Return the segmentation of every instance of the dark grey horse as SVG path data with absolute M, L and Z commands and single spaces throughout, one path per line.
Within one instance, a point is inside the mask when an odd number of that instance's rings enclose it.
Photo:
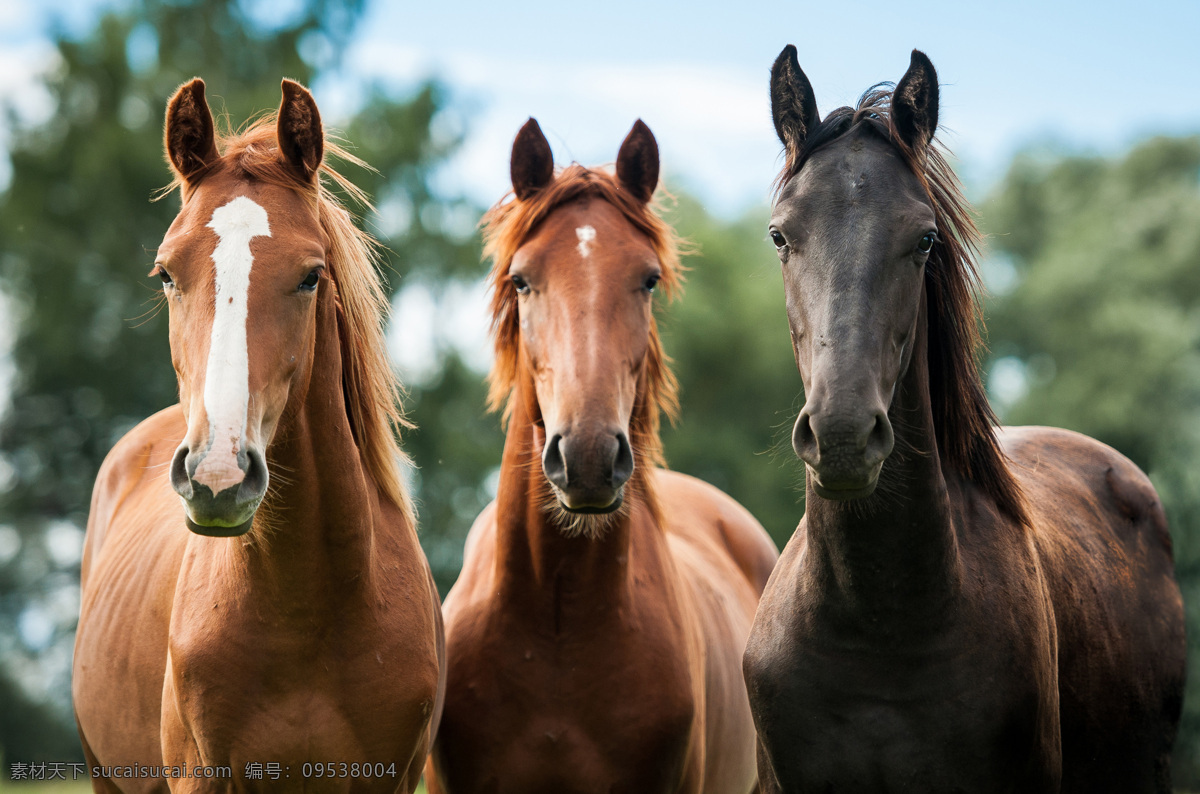
M 760 740 L 759 771 L 765 790 L 795 792 L 1169 792 L 1170 753 L 1180 715 L 1185 657 L 1183 612 L 1163 510 L 1147 477 L 1119 453 L 1077 433 L 1045 428 L 996 428 L 975 364 L 979 320 L 972 259 L 978 238 L 957 182 L 936 142 L 939 90 L 933 65 L 917 50 L 895 91 L 873 88 L 857 105 L 819 117 L 811 87 L 789 45 L 772 68 L 773 119 L 787 154 L 769 230 L 781 260 L 792 341 L 807 397 L 792 439 L 807 468 L 807 513 L 779 561 L 761 601 L 745 657 L 745 674 Z

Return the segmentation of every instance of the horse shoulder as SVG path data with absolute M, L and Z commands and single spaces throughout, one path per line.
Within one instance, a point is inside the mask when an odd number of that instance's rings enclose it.
M 1147 476 L 1116 450 L 1078 433 L 1048 428 L 1013 428 L 1001 436 L 1029 503 L 1034 536 L 1053 602 L 1058 643 L 1059 684 L 1062 695 L 1063 779 L 1083 791 L 1112 785 L 1121 790 L 1140 790 L 1133 781 L 1149 781 L 1166 775 L 1183 689 L 1185 654 L 1183 603 L 1174 578 L 1170 536 L 1161 503 Z M 1104 743 L 1100 736 L 1121 737 Z
M 680 572 L 704 640 L 703 677 L 705 692 L 698 704 L 705 704 L 695 726 L 705 734 L 703 790 L 744 791 L 755 780 L 754 731 L 742 671 L 742 657 L 759 598 L 777 558 L 775 547 L 763 528 L 740 504 L 714 487 L 695 478 L 670 471 L 658 471 L 656 486 L 675 567 Z
M 142 421 L 122 437 L 107 454 L 98 472 L 92 495 L 82 563 L 82 583 L 85 588 L 89 570 L 106 539 L 115 517 L 131 499 L 136 499 L 144 489 L 158 490 L 158 478 L 164 477 L 175 448 L 186 433 L 186 426 L 179 406 L 175 405 L 161 411 Z
M 188 534 L 181 521 L 169 521 L 180 512 L 177 499 L 166 480 L 168 464 L 185 430 L 181 412 L 176 405 L 145 420 L 123 437 L 106 456 L 95 483 L 84 551 L 81 613 L 76 638 L 73 680 L 74 705 L 81 734 L 99 763 L 113 763 L 118 760 L 160 763 L 159 718 L 161 688 L 151 682 L 161 681 L 166 664 L 167 630 L 176 578 Z M 114 669 L 113 658 L 125 660 Z M 129 730 L 131 723 L 143 729 Z
M 725 493 L 705 482 L 689 475 L 667 470 L 656 470 L 656 494 L 662 508 L 668 533 L 690 540 L 702 540 L 712 542 L 729 557 L 752 587 L 756 597 L 760 596 L 779 556 L 773 542 L 762 526 L 747 509 Z
M 494 596 L 494 574 L 496 547 L 496 504 L 493 500 L 478 516 L 469 531 L 464 547 L 463 564 L 459 575 L 443 602 L 443 611 L 448 685 L 456 678 L 461 686 L 447 694 L 450 701 L 460 701 L 466 696 L 472 700 L 478 694 L 472 686 L 467 693 L 461 685 L 464 680 L 475 684 L 494 661 L 487 653 L 480 651 L 491 639 L 488 634 L 489 616 L 497 606 Z
M 464 545 L 462 568 L 458 577 L 445 599 L 442 607 L 448 627 L 465 607 L 486 598 L 491 591 L 495 557 L 496 525 L 496 502 L 492 501 L 479 514 L 468 532 Z
M 803 581 L 801 574 L 807 548 L 806 516 L 801 518 L 795 531 L 783 549 L 762 593 L 758 606 L 744 656 L 743 667 L 749 687 L 765 705 L 774 702 L 778 688 L 787 684 L 788 672 L 798 652 L 796 633 L 797 621 L 802 618 L 808 600 L 801 591 Z

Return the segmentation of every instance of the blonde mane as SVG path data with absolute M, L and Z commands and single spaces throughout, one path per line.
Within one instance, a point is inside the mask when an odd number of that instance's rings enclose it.
M 621 188 L 614 174 L 573 164 L 558 171 L 551 182 L 523 201 L 510 193 L 488 211 L 480 222 L 484 240 L 484 258 L 493 260 L 490 277 L 494 362 L 489 377 L 489 410 L 502 410 L 505 422 L 512 413 L 512 398 L 520 375 L 519 332 L 516 290 L 507 275 L 514 255 L 542 221 L 563 204 L 583 196 L 596 196 L 619 210 L 630 223 L 647 237 L 661 265 L 660 287 L 669 300 L 681 287 L 683 267 L 680 261 L 680 242 L 673 228 L 660 219 L 656 203 L 642 203 Z M 672 420 L 678 412 L 678 389 L 652 315 L 647 353 L 638 385 L 638 396 L 631 416 L 630 439 L 636 462 L 632 485 L 641 492 L 653 511 L 658 511 L 645 472 L 647 468 L 665 466 L 660 431 L 662 413 Z
M 332 188 L 336 188 L 365 209 L 372 208 L 367 195 L 328 163 L 331 158 L 370 168 L 333 139 L 325 137 L 325 156 L 316 185 L 304 181 L 281 160 L 276 137 L 277 115 L 271 112 L 249 123 L 243 130 L 218 132 L 217 145 L 222 156 L 201 174 L 192 177 L 193 182 L 219 170 L 230 169 L 246 178 L 287 188 L 309 198 L 316 207 L 321 227 L 329 242 L 327 268 L 334 287 L 339 338 L 341 343 L 343 389 L 349 422 L 366 469 L 388 500 L 397 505 L 415 528 L 415 508 L 404 484 L 401 467 L 410 461 L 398 444 L 399 429 L 410 426 L 401 409 L 402 387 L 390 363 L 384 338 L 384 325 L 390 306 L 379 275 L 380 245 L 371 235 L 359 228 Z M 183 186 L 178 179 L 164 193 Z

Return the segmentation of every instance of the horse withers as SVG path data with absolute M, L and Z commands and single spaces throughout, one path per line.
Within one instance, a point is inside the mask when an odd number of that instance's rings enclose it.
M 973 258 L 978 237 L 954 176 L 936 140 L 940 93 L 933 65 L 918 51 L 894 91 L 873 88 L 857 104 L 820 118 L 810 84 L 789 45 L 774 65 L 771 81 L 772 114 L 787 157 L 768 229 L 782 264 L 792 342 L 807 399 L 794 428 L 793 444 L 807 471 L 807 511 L 765 590 L 745 656 L 745 674 L 760 739 L 759 770 L 766 791 L 1170 792 L 1170 752 L 1180 715 L 1185 659 L 1183 612 L 1163 509 L 1147 477 L 1119 453 L 1080 434 L 1048 428 L 1007 428 L 998 433 L 976 367 L 979 319 Z
M 615 174 L 573 165 L 556 174 L 548 142 L 532 119 L 515 139 L 511 163 L 513 200 L 496 205 L 484 219 L 487 253 L 491 256 L 496 359 L 491 376 L 492 406 L 506 405 L 507 432 L 496 500 L 479 516 L 468 538 L 462 574 L 446 601 L 448 688 L 444 717 L 430 763 L 431 792 L 454 794 L 466 792 L 749 792 L 755 787 L 754 732 L 739 663 L 758 599 L 777 554 L 760 525 L 732 499 L 703 482 L 662 469 L 659 412 L 675 405 L 675 385 L 654 325 L 653 294 L 676 288 L 680 269 L 674 234 L 652 209 L 659 168 L 657 143 L 639 120 L 619 150 Z
M 437 594 L 418 542 L 393 429 L 402 419 L 381 328 L 385 300 L 375 269 L 375 247 L 320 180 L 326 175 L 354 195 L 356 189 L 324 163 L 325 150 L 347 155 L 325 139 L 317 106 L 306 88 L 285 80 L 279 113 L 222 140 L 216 133 L 200 79 L 182 86 L 168 104 L 165 148 L 182 196 L 182 209 L 164 238 L 153 271 L 163 284 L 181 403 L 144 420 L 113 448 L 97 476 L 82 564 L 82 607 L 75 650 L 73 694 L 77 722 L 97 791 L 300 790 L 413 791 L 436 728 L 444 680 L 442 625 Z

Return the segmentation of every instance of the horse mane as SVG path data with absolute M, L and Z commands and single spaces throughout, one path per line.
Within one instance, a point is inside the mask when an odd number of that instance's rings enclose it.
M 324 145 L 325 157 L 318 171 L 323 179 L 307 183 L 282 161 L 277 144 L 277 114 L 269 112 L 252 121 L 240 131 L 219 131 L 216 142 L 222 158 L 198 175 L 201 179 L 220 170 L 231 170 L 245 178 L 290 189 L 312 201 L 329 244 L 327 267 L 335 293 L 336 314 L 342 357 L 342 388 L 351 430 L 368 473 L 389 501 L 396 505 L 415 528 L 415 508 L 405 486 L 401 467 L 411 462 L 398 443 L 398 430 L 412 426 L 401 410 L 402 386 L 388 358 L 383 327 L 390 307 L 378 270 L 381 260 L 381 245 L 368 233 L 358 227 L 333 188 L 364 208 L 372 208 L 368 195 L 330 165 L 330 157 L 366 168 L 370 167 L 327 135 Z M 178 178 L 164 192 L 183 186 Z
M 981 284 L 976 264 L 981 238 L 959 180 L 948 161 L 946 147 L 935 137 L 922 152 L 909 147 L 897 132 L 891 112 L 892 84 L 883 82 L 865 91 L 854 108 L 842 106 L 828 114 L 815 128 L 798 151 L 788 152 L 784 168 L 776 181 L 775 199 L 814 152 L 862 125 L 868 127 L 892 145 L 921 182 L 934 211 L 938 234 L 926 268 L 925 285 L 928 313 L 928 352 L 930 391 L 937 446 L 942 461 L 966 479 L 973 482 L 993 498 L 1000 510 L 1021 524 L 1029 524 L 1023 493 L 996 438 L 995 429 L 999 422 L 989 402 L 979 372 L 978 353 L 986 348 L 981 337 L 985 329 L 980 302 Z
M 502 419 L 506 423 L 513 410 L 512 398 L 521 372 L 517 294 L 508 274 L 514 255 L 542 221 L 561 205 L 578 198 L 594 197 L 612 204 L 634 227 L 647 236 L 661 267 L 660 287 L 669 300 L 681 287 L 683 267 L 680 261 L 680 242 L 673 228 L 661 219 L 656 202 L 642 203 L 620 186 L 617 177 L 606 171 L 573 164 L 557 172 L 553 180 L 524 201 L 510 193 L 493 206 L 480 221 L 484 242 L 483 256 L 493 262 L 490 274 L 494 362 L 489 377 L 488 410 L 503 410 Z M 660 430 L 662 414 L 673 420 L 678 413 L 678 385 L 663 349 L 653 314 L 647 352 L 638 384 L 638 394 L 631 417 L 630 440 L 636 463 L 632 483 L 642 494 L 653 512 L 658 510 L 644 469 L 665 466 Z

